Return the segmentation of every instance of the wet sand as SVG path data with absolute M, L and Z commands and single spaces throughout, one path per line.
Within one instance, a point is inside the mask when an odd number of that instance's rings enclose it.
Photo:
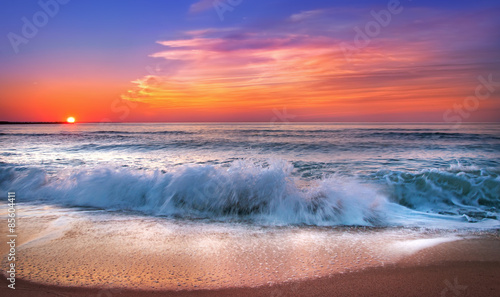
M 183 223 L 140 217 L 135 219 L 84 214 L 74 211 L 59 213 L 54 208 L 49 211 L 36 209 L 29 212 L 25 206 L 23 221 L 18 230 L 20 235 L 17 250 L 16 291 L 9 289 L 4 276 L 0 284 L 0 296 L 318 296 L 493 296 L 499 292 L 500 258 L 500 237 L 498 231 L 478 232 L 464 232 L 436 230 L 416 230 L 400 228 L 266 228 L 209 223 Z M 6 245 L 1 245 L 0 252 L 6 254 Z M 8 263 L 3 256 L 3 268 Z
M 500 262 L 448 262 L 437 265 L 409 267 L 394 266 L 381 268 L 374 268 L 365 271 L 334 275 L 330 277 L 255 288 L 234 288 L 210 290 L 184 291 L 168 291 L 134 290 L 119 288 L 111 289 L 64 287 L 42 285 L 19 280 L 15 291 L 8 288 L 4 278 L 0 283 L 0 295 L 25 297 L 36 296 L 131 296 L 223 296 L 271 296 L 275 297 L 282 296 L 497 296 L 500 291 L 500 283 L 498 279 L 500 272 Z

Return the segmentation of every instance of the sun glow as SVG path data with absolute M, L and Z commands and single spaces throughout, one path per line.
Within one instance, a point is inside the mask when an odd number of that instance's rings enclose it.
M 68 117 L 67 119 L 67 123 L 75 123 L 75 118 L 73 117 Z

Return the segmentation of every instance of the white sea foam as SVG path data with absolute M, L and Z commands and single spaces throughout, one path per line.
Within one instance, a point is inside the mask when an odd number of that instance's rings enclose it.
M 494 211 L 482 211 L 476 202 L 469 204 L 446 204 L 438 197 L 424 197 L 428 188 L 419 189 L 417 184 L 434 177 L 433 183 L 438 183 L 440 176 L 434 170 L 427 176 L 414 175 L 415 186 L 397 180 L 392 183 L 396 186 L 405 186 L 404 201 L 394 199 L 398 190 L 387 195 L 380 190 L 381 186 L 363 183 L 353 178 L 335 176 L 299 185 L 302 181 L 293 175 L 293 165 L 282 161 L 274 161 L 264 166 L 248 162 L 233 162 L 229 167 L 207 165 L 171 167 L 167 172 L 104 168 L 88 170 L 83 169 L 51 175 L 40 169 L 17 170 L 10 168 L 0 168 L 0 189 L 4 191 L 15 189 L 19 197 L 33 201 L 42 200 L 50 203 L 74 206 L 88 206 L 106 209 L 139 211 L 146 214 L 190 218 L 202 218 L 220 220 L 243 220 L 272 225 L 302 224 L 323 226 L 344 225 L 432 227 L 455 228 L 496 228 L 500 226 Z M 480 215 L 472 224 L 459 211 L 465 208 Z M 445 183 L 456 178 L 445 172 Z M 409 200 L 415 209 L 407 208 Z
M 455 236 L 446 236 L 448 237 L 427 238 L 407 240 L 397 241 L 392 244 L 388 247 L 392 253 L 408 255 L 409 254 L 413 254 L 422 250 L 444 243 L 455 241 L 462 239 L 461 237 Z

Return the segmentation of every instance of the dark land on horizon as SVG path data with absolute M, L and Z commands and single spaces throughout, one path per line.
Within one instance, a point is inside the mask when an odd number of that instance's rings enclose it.
M 0 125 L 8 125 L 25 124 L 69 124 L 69 123 L 61 121 L 62 122 L 14 122 L 4 121 L 0 121 Z

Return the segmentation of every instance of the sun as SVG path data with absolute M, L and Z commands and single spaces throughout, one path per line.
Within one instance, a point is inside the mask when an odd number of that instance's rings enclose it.
M 67 123 L 75 123 L 75 118 L 73 117 L 68 117 L 67 119 Z

